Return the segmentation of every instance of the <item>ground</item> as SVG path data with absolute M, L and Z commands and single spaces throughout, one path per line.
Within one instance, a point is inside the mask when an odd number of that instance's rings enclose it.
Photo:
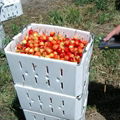
M 106 51 L 101 51 L 98 49 L 98 45 L 97 43 L 99 39 L 102 35 L 106 35 L 109 32 L 118 24 L 119 24 L 120 14 L 119 16 L 119 11 L 113 11 L 113 15 L 108 9 L 108 14 L 106 11 L 102 12 L 97 11 L 97 15 L 94 7 L 94 4 L 86 4 L 86 6 L 80 6 L 80 7 L 73 4 L 73 0 L 22 0 L 23 8 L 24 15 L 18 18 L 5 22 L 4 25 L 7 36 L 8 34 L 11 38 L 15 34 L 18 29 L 18 33 L 26 24 L 32 23 L 30 22 L 41 23 L 46 23 L 57 24 L 59 25 L 72 27 L 89 31 L 95 34 L 96 38 L 95 46 L 94 48 L 91 66 L 90 77 L 89 94 L 88 105 L 86 115 L 86 120 L 120 120 L 120 85 L 120 64 L 119 59 L 120 51 L 113 50 L 105 52 Z M 11 76 L 6 76 L 8 75 L 4 74 L 4 77 L 1 77 L 1 81 L 5 79 L 9 81 L 5 82 L 4 80 L 4 83 L 0 82 L 0 91 L 1 89 L 0 96 L 0 120 L 24 120 L 23 115 L 19 107 L 18 101 L 16 97 L 15 96 L 15 92 L 13 87 L 12 80 Z M 1 71 L 0 75 L 2 75 L 4 70 L 8 74 L 10 74 L 7 66 L 5 57 L 3 55 L 0 60 L 1 67 Z M 69 13 L 68 8 L 70 9 L 73 8 L 76 10 L 80 10 L 80 14 L 84 15 L 83 16 L 79 16 L 76 11 L 74 12 L 78 15 L 77 16 L 75 14 L 75 18 L 71 18 L 72 14 L 72 12 L 69 17 L 70 18 L 66 18 L 66 14 L 68 15 Z M 58 17 L 56 21 L 54 14 L 52 14 L 53 16 L 49 18 L 49 12 L 52 11 L 58 11 L 57 10 L 61 12 L 65 12 L 62 17 L 58 14 L 54 12 L 51 12 L 57 14 Z M 108 83 L 107 87 L 107 91 L 105 94 L 104 89 L 104 84 L 106 80 Z M 62 18 L 62 21 L 65 23 L 60 23 Z M 75 24 L 79 22 L 81 22 L 81 24 Z M 12 29 L 13 30 L 11 30 L 11 26 L 13 23 Z M 14 33 L 14 34 L 11 34 L 11 31 Z M 7 90 L 12 92 L 6 92 Z M 78 20 L 77 18 L 78 16 L 79 18 Z M 113 5 L 115 4 L 110 4 Z

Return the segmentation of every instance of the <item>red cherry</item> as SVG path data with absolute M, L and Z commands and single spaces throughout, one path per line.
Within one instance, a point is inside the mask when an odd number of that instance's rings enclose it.
M 34 32 L 31 28 L 29 31 L 29 35 L 32 35 Z
M 58 46 L 60 45 L 56 44 L 54 45 L 53 46 L 53 50 L 56 50 L 60 47 Z
M 50 32 L 50 36 L 53 37 L 55 34 L 55 32 Z

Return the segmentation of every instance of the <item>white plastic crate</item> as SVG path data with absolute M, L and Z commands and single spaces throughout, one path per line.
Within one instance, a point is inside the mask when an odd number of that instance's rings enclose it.
M 57 117 L 44 114 L 31 111 L 27 110 L 24 110 L 24 115 L 25 113 L 26 120 L 67 120 L 65 119 L 59 118 Z
M 2 25 L 0 23 L 0 48 L 2 48 L 3 44 L 3 39 L 5 39 L 5 35 L 4 30 Z
M 33 87 L 33 88 L 42 89 L 46 90 L 60 93 L 73 96 L 81 96 L 83 91 L 83 87 L 85 83 L 85 78 L 88 74 L 89 68 L 89 63 L 91 56 L 93 47 L 93 40 L 91 35 L 90 32 L 83 31 L 69 28 L 40 24 L 31 24 L 20 33 L 16 36 L 13 39 L 8 45 L 5 49 L 5 51 L 8 61 L 15 84 L 16 84 Z M 52 59 L 40 57 L 24 54 L 20 54 L 15 52 L 15 48 L 16 44 L 20 42 L 27 33 L 28 33 L 29 29 L 33 29 L 38 31 L 39 32 L 45 32 L 49 34 L 50 31 L 53 31 L 61 33 L 68 36 L 68 37 L 72 37 L 75 35 L 77 35 L 89 41 L 89 42 L 83 55 L 81 63 L 79 64 L 66 61 Z
M 1 9 L 0 14 L 0 20 L 1 22 L 4 21 L 14 18 L 23 14 L 22 8 L 20 0 L 2 0 L 1 3 L 1 7 L 0 11 Z
M 26 120 L 70 120 L 68 119 L 59 118 L 57 117 L 48 115 L 40 113 L 34 112 L 32 111 L 24 110 L 24 115 L 25 113 Z M 82 117 L 78 120 L 85 120 L 85 113 L 83 113 Z
M 16 88 L 17 93 L 22 109 L 24 109 L 37 112 L 40 113 L 46 114 L 62 118 L 67 119 L 73 120 L 77 120 L 81 118 L 82 114 L 86 107 L 87 103 L 88 94 L 88 90 L 87 85 L 84 89 L 84 92 L 80 99 L 75 97 L 62 94 L 60 94 L 53 92 L 46 91 L 38 89 L 36 89 L 28 87 L 24 87 L 19 85 L 15 85 L 15 90 Z

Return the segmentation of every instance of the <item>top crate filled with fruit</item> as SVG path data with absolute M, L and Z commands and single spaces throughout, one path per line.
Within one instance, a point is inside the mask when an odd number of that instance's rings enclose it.
M 89 63 L 91 58 L 93 43 L 93 39 L 90 33 L 85 31 L 75 29 L 56 26 L 51 25 L 39 24 L 33 24 L 35 23 L 28 25 L 24 30 L 13 38 L 13 41 L 10 42 L 5 49 L 5 51 L 14 81 L 17 84 L 28 86 L 38 89 L 42 89 L 60 93 L 75 96 L 81 95 L 85 83 L 89 73 Z

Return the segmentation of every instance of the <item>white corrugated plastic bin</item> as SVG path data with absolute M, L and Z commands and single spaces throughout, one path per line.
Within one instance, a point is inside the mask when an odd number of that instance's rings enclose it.
M 5 39 L 5 35 L 4 30 L 2 24 L 0 24 L 0 50 L 3 46 L 3 41 L 2 43 L 3 39 Z
M 14 18 L 23 14 L 21 2 L 20 0 L 0 0 L 0 8 L 1 6 L 0 13 L 0 19 L 1 23 L 2 21 L 6 21 L 6 20 Z
M 35 88 L 36 89 L 41 89 L 68 95 L 73 96 L 81 96 L 83 92 L 83 88 L 85 83 L 85 79 L 88 75 L 89 69 L 89 65 L 91 57 L 93 46 L 93 40 L 92 35 L 88 32 L 74 29 L 56 26 L 51 25 L 39 24 L 33 24 L 35 23 L 31 24 L 20 33 L 13 38 L 13 41 L 10 42 L 5 49 L 5 51 L 8 61 L 13 78 L 15 84 L 31 87 Z M 68 36 L 68 37 L 72 37 L 75 35 L 79 36 L 89 41 L 89 43 L 86 48 L 85 50 L 81 61 L 80 64 L 70 62 L 66 61 L 52 59 L 40 57 L 24 54 L 20 54 L 15 52 L 15 48 L 16 44 L 20 42 L 30 29 L 32 29 L 36 30 L 41 33 L 41 32 L 45 32 L 49 34 L 51 30 L 52 31 L 58 32 Z
M 80 119 L 85 108 L 86 108 L 88 96 L 88 87 L 87 83 L 85 89 L 84 87 L 84 92 L 82 96 L 79 99 L 73 96 L 70 96 L 62 94 L 57 94 L 54 92 L 45 91 L 40 89 L 36 89 L 28 87 L 24 87 L 19 85 L 15 85 L 15 90 L 16 88 L 17 93 L 22 109 L 24 109 L 37 112 L 39 113 L 46 114 L 53 116 L 55 116 L 66 119 L 74 120 L 78 120 Z
M 44 114 L 31 111 L 25 110 L 24 111 L 24 115 L 25 113 L 26 120 L 68 120 L 70 119 L 65 119 L 57 117 Z M 85 113 L 83 113 L 82 117 L 78 120 L 85 120 Z
M 85 114 L 87 105 L 88 93 L 89 75 L 89 73 L 86 79 L 86 80 L 81 98 L 79 98 L 62 94 L 57 93 L 53 92 L 51 92 L 39 89 L 36 89 L 28 87 L 24 87 L 20 85 L 15 85 L 15 90 L 16 88 L 17 93 L 22 109 L 25 109 L 29 111 L 33 111 L 33 112 L 31 112 L 25 113 L 26 117 L 27 120 L 30 120 L 28 119 L 31 115 L 32 116 L 35 118 L 36 118 L 35 120 L 43 119 L 43 117 L 47 118 L 45 119 L 47 120 L 52 119 L 51 117 L 40 116 L 42 114 L 47 114 L 51 116 L 56 116 L 62 119 L 57 119 L 60 120 L 64 119 L 75 120 L 84 120 L 82 116 Z M 34 117 L 33 114 L 34 112 L 36 113 L 37 111 L 38 115 Z M 54 117 L 55 120 L 58 118 Z M 39 117 L 38 116 L 41 118 L 37 119 L 38 118 Z

